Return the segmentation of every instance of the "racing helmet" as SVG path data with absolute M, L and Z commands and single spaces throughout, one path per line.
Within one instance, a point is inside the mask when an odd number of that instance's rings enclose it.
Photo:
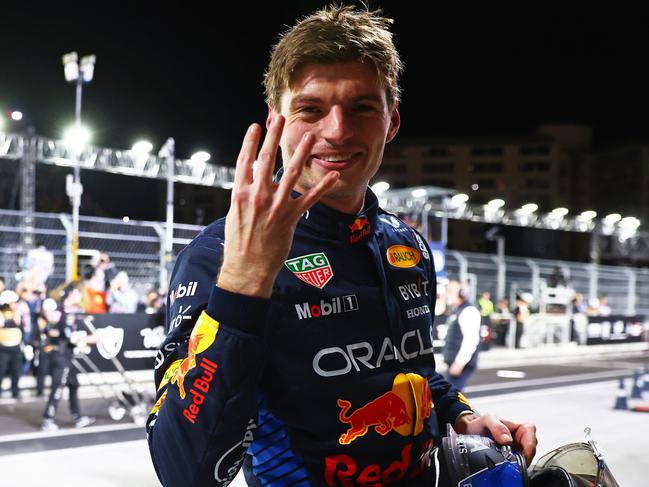
M 448 433 L 442 440 L 440 467 L 443 483 L 439 485 L 449 485 L 461 487 L 529 487 L 529 481 L 524 457 L 509 446 L 498 445 L 491 438 L 475 435 L 458 435 L 449 424 Z
M 590 435 L 590 428 L 585 429 L 586 441 L 562 446 L 541 457 L 537 463 L 528 470 L 523 456 L 509 447 L 496 444 L 491 438 L 475 435 L 457 435 L 449 424 L 447 436 L 442 439 L 442 446 L 439 450 L 440 486 L 475 487 L 620 487 L 605 462 L 600 448 Z

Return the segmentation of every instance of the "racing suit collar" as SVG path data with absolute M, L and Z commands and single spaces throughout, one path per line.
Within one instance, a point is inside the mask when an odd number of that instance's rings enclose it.
M 303 214 L 298 224 L 317 234 L 331 238 L 336 238 L 353 245 L 359 244 L 370 239 L 375 230 L 379 205 L 377 197 L 368 186 L 366 191 L 363 209 L 357 214 L 344 213 L 319 203 L 316 204 Z M 280 181 L 284 168 L 280 168 L 274 178 L 276 182 Z M 293 198 L 301 194 L 293 190 Z

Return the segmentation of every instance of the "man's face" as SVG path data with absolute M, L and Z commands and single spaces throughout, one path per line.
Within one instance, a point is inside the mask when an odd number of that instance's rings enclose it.
M 372 65 L 353 60 L 352 62 L 325 65 L 319 64 L 308 64 L 301 67 L 294 73 L 291 84 L 281 96 L 281 113 L 286 121 L 280 145 L 284 164 L 288 163 L 305 133 L 309 132 L 314 135 L 315 142 L 296 187 L 296 191 L 303 192 L 313 187 L 331 171 L 339 171 L 341 177 L 322 199 L 323 203 L 344 212 L 353 213 L 360 210 L 368 182 L 378 169 L 382 160 L 384 147 L 396 134 L 400 121 L 397 103 L 390 109 L 387 102 L 385 89 L 379 85 L 376 71 Z M 276 113 L 270 110 L 268 124 Z

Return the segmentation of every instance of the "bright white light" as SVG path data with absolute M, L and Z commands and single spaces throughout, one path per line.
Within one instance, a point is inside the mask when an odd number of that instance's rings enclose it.
M 64 66 L 64 73 L 66 81 L 71 82 L 77 80 L 79 75 L 79 67 L 77 63 L 78 59 L 77 52 L 71 52 L 66 54 L 62 58 L 62 62 Z
M 607 215 L 604 219 L 604 223 L 610 225 L 614 224 L 621 220 L 622 219 L 621 215 L 617 213 Z
M 371 189 L 377 196 L 382 194 L 390 188 L 390 184 L 384 181 L 380 181 L 375 183 L 375 184 L 371 186 Z
M 140 140 L 135 143 L 132 148 L 132 152 L 139 154 L 149 154 L 153 148 L 153 144 L 148 141 L 144 140 Z
M 494 199 L 490 201 L 489 201 L 486 206 L 490 209 L 492 210 L 496 210 L 500 208 L 505 204 L 504 200 L 500 199 Z
M 96 55 L 88 55 L 81 58 L 80 64 L 80 68 L 83 78 L 83 82 L 89 82 L 93 79 L 94 73 L 94 67 L 96 60 Z
M 1 115 L 0 117 L 0 130 L 2 130 L 4 126 L 5 122 L 4 124 L 4 119 Z
M 412 190 L 411 194 L 413 198 L 417 198 L 424 197 L 427 195 L 427 190 L 423 188 L 419 188 L 419 189 Z
M 529 214 L 533 213 L 538 210 L 538 205 L 533 203 L 529 203 L 522 206 L 521 209 L 525 214 Z
M 452 204 L 455 206 L 459 206 L 466 203 L 468 201 L 469 197 L 468 195 L 463 193 L 458 193 L 460 194 L 455 194 L 451 199 Z
M 10 115 L 11 117 L 14 121 L 18 121 L 22 120 L 23 116 L 23 113 L 19 111 L 12 111 Z
M 69 149 L 79 151 L 83 149 L 91 140 L 91 133 L 89 129 L 85 126 L 81 126 L 73 125 L 65 130 L 64 135 L 64 143 Z
M 207 152 L 203 151 L 199 151 L 192 155 L 190 159 L 191 163 L 204 163 L 208 161 L 211 157 L 211 155 Z
M 472 184 L 471 188 L 473 191 L 477 191 L 479 189 L 479 185 L 477 184 Z
M 587 210 L 582 212 L 579 216 L 580 219 L 585 220 L 590 220 L 594 219 L 597 215 L 597 212 L 596 212 L 592 210 Z
M 565 217 L 569 212 L 568 208 L 560 207 L 552 210 L 551 215 L 555 217 L 560 218 Z
M 128 223 L 130 221 L 130 217 L 128 216 L 124 216 L 122 219 L 124 223 Z
M 640 220 L 634 217 L 626 217 L 621 219 L 619 225 L 624 228 L 626 229 L 633 230 L 637 229 L 640 225 Z

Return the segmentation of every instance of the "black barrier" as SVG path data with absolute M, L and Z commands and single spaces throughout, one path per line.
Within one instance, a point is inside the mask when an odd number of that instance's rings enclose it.
M 615 343 L 620 342 L 640 342 L 644 340 L 644 315 L 629 316 L 621 315 L 610 315 L 608 316 L 589 316 L 586 335 L 586 345 Z
M 88 356 L 93 363 L 103 372 L 114 372 L 118 370 L 112 360 L 116 358 L 125 370 L 153 370 L 158 349 L 165 337 L 163 322 L 165 317 L 160 314 L 150 314 L 138 313 L 136 314 L 110 314 L 84 315 L 80 317 L 83 322 L 88 333 L 95 331 L 100 337 L 99 343 L 91 347 Z

